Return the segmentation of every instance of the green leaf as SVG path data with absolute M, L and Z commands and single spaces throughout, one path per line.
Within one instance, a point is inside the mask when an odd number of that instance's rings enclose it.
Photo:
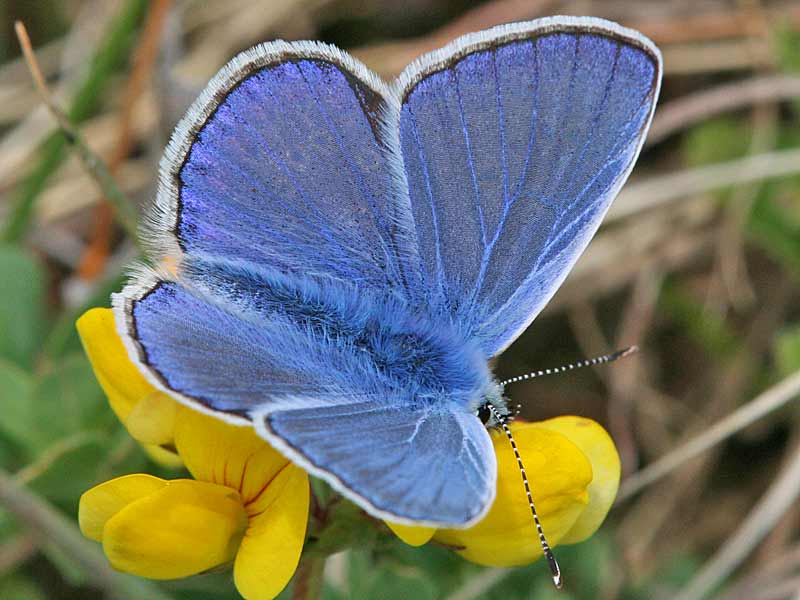
M 119 290 L 125 283 L 125 276 L 118 274 L 113 275 L 99 282 L 91 296 L 81 306 L 71 310 L 63 311 L 51 328 L 44 343 L 43 351 L 46 356 L 52 359 L 56 359 L 69 353 L 81 351 L 81 345 L 75 324 L 76 320 L 85 312 L 91 308 L 101 306 L 108 306 L 111 293 Z
M 571 581 L 576 582 L 572 587 L 577 597 L 583 600 L 593 600 L 600 595 L 602 590 L 608 588 L 614 573 L 614 564 L 619 558 L 619 550 L 615 548 L 612 536 L 601 530 L 589 539 L 577 545 L 558 548 L 559 557 L 562 561 L 562 568 L 567 569 Z
M 31 366 L 45 330 L 43 303 L 44 275 L 41 266 L 21 249 L 10 245 L 0 245 L 0 358 L 6 358 L 26 368 Z
M 67 582 L 74 586 L 79 586 L 85 584 L 87 580 L 87 575 L 84 569 L 71 558 L 64 550 L 53 544 L 42 544 L 41 551 L 59 572 Z
M 354 550 L 347 554 L 348 566 L 348 580 L 349 593 L 346 597 L 357 598 L 381 598 L 381 600 L 403 600 L 409 598 L 424 600 L 434 600 L 438 597 L 436 585 L 424 570 L 410 566 L 406 566 L 376 562 L 370 552 Z
M 663 287 L 662 294 L 660 298 L 660 307 L 673 321 L 684 329 L 686 333 L 711 354 L 719 358 L 728 358 L 739 346 L 737 337 L 726 321 L 710 311 L 705 310 L 704 306 L 683 288 L 671 282 L 667 282 Z
M 104 92 L 113 80 L 113 75 L 124 65 L 131 55 L 130 49 L 136 31 L 148 5 L 144 0 L 129 0 L 122 7 L 116 18 L 112 20 L 102 42 L 86 66 L 84 79 L 79 85 L 66 111 L 68 119 L 73 123 L 80 123 L 93 115 L 104 96 Z M 0 237 L 10 241 L 19 240 L 27 231 L 31 223 L 35 202 L 68 155 L 65 149 L 68 141 L 60 131 L 48 137 L 42 145 L 38 162 L 19 183 L 10 204 L 10 210 Z
M 0 579 L 0 598 L 4 598 L 16 600 L 46 600 L 47 597 L 40 586 L 34 581 L 19 574 L 15 574 Z
M 51 461 L 47 461 L 41 472 L 30 485 L 30 488 L 71 514 L 77 514 L 78 499 L 83 492 L 100 482 L 98 476 L 98 470 L 107 457 L 109 448 L 108 440 L 90 440 L 89 442 L 65 453 L 59 455 Z
M 28 373 L 7 361 L 0 360 L 0 408 L 6 417 L 0 421 L 0 434 L 21 448 L 27 461 L 34 460 L 61 440 L 82 432 L 109 432 L 115 425 L 116 419 L 111 411 L 84 355 L 75 354 L 55 365 L 36 380 Z M 90 467 L 97 464 L 98 456 L 86 456 Z
M 37 428 L 44 433 L 48 442 L 71 435 L 79 431 L 101 429 L 113 421 L 113 414 L 108 407 L 105 397 L 95 378 L 87 359 L 81 354 L 73 354 L 60 362 L 49 372 L 37 381 L 33 391 L 34 417 Z
M 35 449 L 40 445 L 42 438 L 36 428 L 31 414 L 34 383 L 31 375 L 11 362 L 0 359 L 0 410 L 4 416 L 0 421 L 0 434 L 19 447 L 30 457 L 36 454 Z
M 388 533 L 380 548 L 388 550 L 389 554 L 383 560 L 388 561 L 393 561 L 395 569 L 403 571 L 409 569 L 424 570 L 428 580 L 436 584 L 438 590 L 437 597 L 443 597 L 460 585 L 466 578 L 480 574 L 484 568 L 468 562 L 452 551 L 439 546 L 435 542 L 419 547 L 413 547 L 405 544 L 393 535 Z
M 373 547 L 379 534 L 372 521 L 364 517 L 363 511 L 354 504 L 342 498 L 340 498 L 327 508 L 329 524 L 321 531 L 312 533 L 312 538 L 307 543 L 305 552 L 326 556 L 350 547 L 369 548 Z
M 800 323 L 796 323 L 780 332 L 777 337 L 775 345 L 775 351 L 778 368 L 781 374 L 785 376 L 800 370 Z
M 707 121 L 692 128 L 685 137 L 683 149 L 684 158 L 688 166 L 695 167 L 736 159 L 744 156 L 748 153 L 751 135 L 751 131 L 742 121 L 731 118 L 720 118 Z
M 158 582 L 175 600 L 241 600 L 241 596 L 237 592 L 229 569 L 220 569 L 187 578 Z M 277 599 L 291 599 L 291 592 L 287 589 Z
M 800 72 L 800 34 L 793 30 L 790 24 L 786 23 L 775 31 L 774 41 L 777 58 L 781 70 L 792 73 L 796 73 Z
M 776 260 L 788 268 L 796 275 L 800 275 L 800 209 L 795 201 L 800 190 L 800 181 L 796 177 L 779 182 L 773 182 L 765 186 L 764 191 L 752 206 L 747 224 L 747 230 L 753 240 Z M 780 199 L 787 199 L 782 203 Z

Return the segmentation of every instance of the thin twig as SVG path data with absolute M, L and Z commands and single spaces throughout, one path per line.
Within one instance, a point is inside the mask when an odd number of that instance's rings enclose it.
M 0 545 L 0 577 L 4 577 L 10 572 L 17 569 L 20 565 L 28 560 L 38 552 L 38 545 L 36 537 L 27 532 L 25 532 L 9 538 Z
M 782 279 L 764 291 L 761 309 L 748 326 L 746 335 L 738 345 L 735 353 L 727 359 L 720 370 L 712 371 L 708 382 L 714 386 L 710 393 L 705 393 L 702 408 L 697 408 L 693 419 L 689 421 L 680 437 L 680 444 L 688 443 L 734 411 L 747 389 L 751 387 L 761 368 L 758 358 L 764 356 L 767 348 L 773 344 L 775 330 L 785 317 L 792 298 L 794 287 L 789 279 Z M 707 449 L 704 453 L 677 469 L 669 481 L 652 487 L 639 503 L 626 510 L 626 519 L 621 529 L 625 531 L 626 553 L 635 570 L 644 571 L 655 562 L 651 559 L 653 547 L 657 544 L 661 552 L 671 544 L 686 544 L 685 536 L 680 535 L 669 525 L 686 516 L 699 501 L 704 483 L 711 473 L 717 452 Z M 695 401 L 699 399 L 695 391 Z
M 706 72 L 753 67 L 770 55 L 769 41 L 760 34 L 756 38 L 747 12 L 728 10 L 698 15 L 688 19 L 683 16 L 659 20 L 651 19 L 631 21 L 628 15 L 622 16 L 603 11 L 598 2 L 601 13 L 596 15 L 610 17 L 642 32 L 664 49 L 666 73 Z M 408 40 L 386 42 L 355 48 L 350 52 L 386 78 L 395 76 L 412 60 L 420 55 L 443 45 L 460 35 L 502 23 L 530 19 L 552 10 L 553 1 L 548 0 L 494 0 L 469 11 L 447 25 L 431 33 Z M 775 8 L 766 13 L 769 22 L 786 22 L 795 29 L 800 28 L 800 10 Z
M 655 209 L 665 204 L 721 188 L 768 179 L 788 176 L 800 173 L 800 147 L 792 149 L 770 152 L 709 166 L 690 169 L 667 175 L 655 176 L 645 180 L 630 183 L 622 192 L 610 210 L 606 222 L 620 220 L 642 211 Z
M 711 427 L 702 434 L 631 476 L 622 483 L 617 499 L 617 503 L 623 502 L 647 486 L 662 478 L 683 464 L 704 452 L 773 411 L 785 405 L 800 394 L 800 371 L 783 380 Z
M 771 486 L 750 513 L 743 519 L 742 524 L 737 531 L 705 566 L 686 588 L 679 593 L 676 600 L 700 600 L 737 568 L 772 528 L 779 519 L 796 501 L 800 495 L 800 445 L 796 445 L 792 451 L 791 458 L 775 479 Z
M 764 35 L 773 29 L 776 24 L 782 24 L 795 30 L 800 28 L 800 11 L 793 2 L 771 3 L 769 7 L 760 7 L 757 12 L 753 10 L 752 5 L 762 3 L 753 3 L 737 3 L 741 7 L 735 11 L 722 2 L 723 8 L 715 11 L 693 11 L 659 22 L 653 20 L 629 23 L 628 26 L 640 30 L 660 44 L 667 44 L 716 40 L 730 38 Z
M 752 600 L 757 590 L 763 590 L 768 583 L 780 580 L 800 569 L 800 544 L 795 544 L 777 554 L 757 571 L 746 575 L 734 583 L 722 594 L 715 596 L 715 600 Z
M 71 123 L 77 123 L 87 120 L 96 110 L 100 99 L 112 76 L 126 60 L 130 38 L 137 27 L 146 4 L 143 0 L 125 0 L 108 27 L 103 27 L 105 33 L 102 41 L 94 50 L 82 70 L 84 74 L 71 97 L 67 114 Z M 41 143 L 36 161 L 15 186 L 6 219 L 0 232 L 0 237 L 7 241 L 18 241 L 29 231 L 37 201 L 68 155 L 64 150 L 67 140 L 60 130 L 56 130 Z
M 555 2 L 551 0 L 496 0 L 473 8 L 444 26 L 428 34 L 409 40 L 384 42 L 355 49 L 351 51 L 354 56 L 362 60 L 384 77 L 392 77 L 398 74 L 403 68 L 420 55 L 440 47 L 461 35 L 503 23 L 530 19 L 545 13 Z
M 63 112 L 55 103 L 49 90 L 39 67 L 26 29 L 22 22 L 18 21 L 15 24 L 15 31 L 38 94 L 50 113 L 56 121 L 68 143 L 73 147 L 89 175 L 95 180 L 107 199 L 113 206 L 120 223 L 133 239 L 137 239 L 137 212 L 133 203 L 121 190 L 101 159 L 91 150 Z
M 306 556 L 300 563 L 294 577 L 294 587 L 292 593 L 292 600 L 318 600 L 322 592 L 325 558 L 318 556 Z
M 57 441 L 45 450 L 33 461 L 15 473 L 14 477 L 20 483 L 26 485 L 43 474 L 60 458 L 76 449 L 96 441 L 103 439 L 103 436 L 97 432 L 92 432 L 80 431 L 72 435 Z
M 673 134 L 711 117 L 755 104 L 767 102 L 773 103 L 800 97 L 800 77 L 789 75 L 768 75 L 722 85 L 709 89 L 705 89 L 670 102 L 659 107 L 649 131 L 646 143 L 652 146 Z
M 134 109 L 144 90 L 157 58 L 162 29 L 172 3 L 171 0 L 154 0 L 150 5 L 135 54 L 134 63 L 124 91 L 121 110 L 118 119 L 119 123 L 115 148 L 108 160 L 108 168 L 111 175 L 116 176 L 124 160 L 130 152 L 133 145 L 133 123 Z M 78 270 L 79 276 L 84 279 L 93 279 L 101 273 L 110 252 L 113 220 L 107 201 L 96 206 L 94 213 L 94 225 L 87 248 Z
M 39 538 L 40 542 L 52 543 L 59 548 L 82 568 L 92 585 L 104 592 L 107 598 L 118 600 L 139 600 L 143 598 L 155 600 L 169 600 L 170 596 L 154 584 L 143 579 L 123 575 L 114 571 L 100 551 L 93 543 L 83 538 L 75 525 L 39 496 L 19 484 L 4 470 L 0 469 L 0 505 Z
M 509 569 L 493 568 L 485 568 L 476 575 L 468 580 L 464 585 L 448 596 L 444 600 L 476 600 L 484 597 L 489 590 L 498 584 L 513 571 Z

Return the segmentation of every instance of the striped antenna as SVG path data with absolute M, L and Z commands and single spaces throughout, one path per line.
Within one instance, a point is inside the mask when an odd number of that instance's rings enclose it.
M 514 439 L 505 417 L 499 413 L 495 406 L 490 403 L 486 405 L 495 419 L 502 427 L 509 441 L 515 456 L 521 475 L 528 501 L 544 556 L 550 569 L 555 587 L 560 590 L 563 585 L 560 568 L 556 559 L 547 541 L 538 517 L 535 507 L 525 469 L 521 457 Z
M 541 370 L 517 376 L 511 378 L 500 382 L 499 385 L 503 386 L 525 380 L 533 379 L 547 375 L 557 374 L 589 366 L 597 365 L 612 362 L 638 352 L 638 346 L 634 345 L 627 348 L 605 355 L 572 363 L 558 367 Z

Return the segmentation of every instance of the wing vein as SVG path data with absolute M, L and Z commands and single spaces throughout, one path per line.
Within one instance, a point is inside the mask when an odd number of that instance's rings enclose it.
M 619 58 L 621 51 L 621 44 L 617 43 L 613 63 L 600 100 L 595 110 L 589 131 L 588 139 L 584 142 L 577 162 L 582 160 L 593 139 L 597 124 L 602 114 L 616 76 Z M 580 195 L 560 211 L 558 215 L 553 221 L 547 234 L 543 248 L 538 257 L 531 272 L 535 272 L 540 265 L 546 253 L 545 248 L 551 247 L 551 241 L 566 215 L 576 206 L 583 194 Z M 561 183 L 568 168 L 576 163 L 575 159 L 571 160 L 562 168 L 552 189 L 556 189 Z M 578 42 L 580 38 L 576 38 L 575 49 L 576 59 L 573 63 L 577 64 Z M 617 144 L 612 148 L 612 152 L 618 147 L 619 141 L 627 136 L 619 136 Z M 555 237 L 561 237 L 563 229 Z M 599 172 L 605 172 L 605 168 Z M 597 178 L 599 173 L 593 179 Z
M 472 152 L 469 133 L 465 118 L 465 113 L 461 93 L 457 67 L 453 66 L 449 71 L 452 75 L 454 79 L 456 96 L 458 102 L 459 116 L 465 144 L 469 168 L 474 190 L 475 207 L 478 216 L 481 233 L 482 244 L 485 251 L 487 243 L 486 232 L 483 211 L 480 198 L 480 193 L 474 165 L 474 158 Z
M 494 247 L 501 235 L 507 218 L 524 184 L 533 150 L 535 144 L 536 124 L 540 94 L 539 93 L 539 86 L 535 84 L 538 80 L 538 54 L 536 42 L 531 42 L 534 54 L 533 85 L 536 95 L 531 107 L 530 133 L 522 173 L 516 185 L 516 190 L 508 204 L 504 203 L 495 233 L 490 243 L 484 249 L 479 272 L 469 300 L 470 312 L 473 310 L 482 289 L 486 272 L 491 261 Z
M 618 154 L 627 139 L 627 134 L 632 126 L 638 123 L 637 113 L 641 112 L 648 95 L 645 95 L 645 97 L 624 129 L 618 140 L 609 152 L 606 158 L 605 164 L 590 180 L 577 196 L 575 201 L 572 206 L 578 203 L 588 191 L 609 169 L 617 164 L 621 157 L 619 156 L 612 158 L 613 155 Z M 590 203 L 578 216 L 574 218 L 567 224 L 559 229 L 557 233 L 552 230 L 540 253 L 535 266 L 531 272 L 534 273 L 548 257 L 549 250 L 569 231 L 571 227 L 585 215 L 588 210 L 594 208 L 594 204 Z M 603 194 L 598 194 L 598 198 L 603 197 Z M 613 181 L 609 186 L 609 188 L 613 186 Z
M 507 164 L 505 130 L 505 123 L 502 94 L 497 69 L 497 57 L 496 50 L 492 50 L 492 69 L 495 86 L 496 102 L 496 106 L 500 138 L 501 156 L 503 184 L 503 198 L 504 208 L 508 205 L 509 199 L 508 169 Z
M 317 90 L 308 79 L 304 71 L 297 63 L 295 67 L 304 81 L 325 125 L 335 142 L 349 170 L 353 181 L 369 207 L 378 229 L 381 248 L 385 257 L 389 259 L 392 255 L 387 246 L 386 236 L 389 228 L 375 202 L 375 198 L 367 189 L 362 172 L 353 162 L 345 147 L 341 134 L 332 119 L 327 109 L 321 101 Z M 394 280 L 399 281 L 398 267 L 393 260 L 387 260 L 387 267 L 391 269 Z
M 532 74 L 532 88 L 535 94 L 535 98 L 531 104 L 530 131 L 529 138 L 522 170 L 514 189 L 510 203 L 513 206 L 522 190 L 528 171 L 535 143 L 537 127 L 537 120 L 540 96 L 540 86 L 538 85 L 539 73 L 539 67 L 538 48 L 536 43 L 532 42 L 533 53 L 534 53 Z
M 416 119 L 413 111 L 408 105 L 408 113 L 410 120 L 412 136 L 416 144 L 426 190 L 426 194 L 431 212 L 431 221 L 433 229 L 436 258 L 436 276 L 438 289 L 441 296 L 444 297 L 444 287 L 443 264 L 441 253 L 440 242 L 439 227 L 435 204 L 429 172 L 424 150 L 420 139 Z

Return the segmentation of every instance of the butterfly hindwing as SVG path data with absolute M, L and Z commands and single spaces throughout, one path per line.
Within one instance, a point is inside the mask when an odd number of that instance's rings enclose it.
M 432 324 L 424 325 L 402 300 L 383 302 L 334 283 L 288 278 L 272 271 L 186 258 L 180 282 L 165 280 L 166 275 L 140 276 L 138 287 L 129 286 L 113 299 L 132 353 L 154 384 L 186 404 L 235 424 L 254 424 L 259 433 L 289 457 L 326 480 L 377 516 L 400 522 L 463 526 L 484 514 L 493 500 L 496 463 L 487 431 L 465 404 L 474 397 L 485 373 L 458 338 L 445 336 Z
M 527 326 L 554 293 L 598 227 L 604 213 L 625 180 L 641 147 L 655 104 L 661 73 L 660 56 L 654 46 L 637 33 L 597 19 L 562 17 L 500 27 L 466 37 L 417 61 L 400 78 L 395 89 L 400 96 L 399 133 L 425 281 L 432 304 L 441 306 L 492 356 L 498 354 Z
M 495 494 L 496 463 L 489 436 L 482 424 L 472 414 L 444 407 L 410 408 L 408 397 L 386 398 L 329 406 L 313 406 L 289 410 L 277 410 L 255 420 L 256 430 L 293 459 L 357 499 L 367 500 L 373 513 L 393 521 L 441 526 L 446 524 L 463 526 L 480 518 L 490 506 Z

